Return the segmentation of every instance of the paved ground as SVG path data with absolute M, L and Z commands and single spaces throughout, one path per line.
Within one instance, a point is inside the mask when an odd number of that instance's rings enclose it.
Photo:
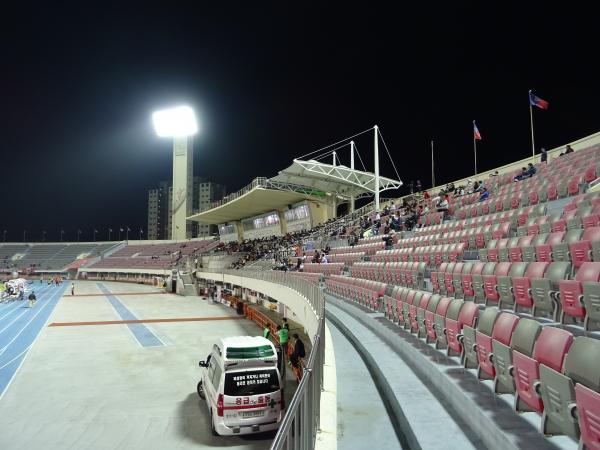
M 252 322 L 239 318 L 233 310 L 195 297 L 182 297 L 169 294 L 156 294 L 157 290 L 149 286 L 120 283 L 75 282 L 75 297 L 68 292 L 62 297 L 40 287 L 39 304 L 22 316 L 31 318 L 44 304 L 47 315 L 38 329 L 39 334 L 0 401 L 0 448 L 4 450 L 21 449 L 33 450 L 38 449 L 180 449 L 210 447 L 257 449 L 268 448 L 273 435 L 228 438 L 211 436 L 206 408 L 195 392 L 199 375 L 198 360 L 205 358 L 213 344 L 220 337 L 234 335 L 258 335 L 261 331 Z M 291 395 L 296 382 L 288 382 L 287 396 Z M 0 347 L 5 348 L 7 339 L 0 333 Z M 149 319 L 183 319 L 183 321 L 145 321 Z M 21 334 L 36 337 L 34 328 Z

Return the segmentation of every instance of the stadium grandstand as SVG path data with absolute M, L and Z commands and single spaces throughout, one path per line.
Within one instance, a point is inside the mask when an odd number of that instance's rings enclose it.
M 381 431 L 397 438 L 402 448 L 543 448 L 554 449 L 597 448 L 600 438 L 596 420 L 600 412 L 600 193 L 596 189 L 600 172 L 600 137 L 598 133 L 562 147 L 548 151 L 547 161 L 529 158 L 433 189 L 398 198 L 370 201 L 367 196 L 402 185 L 400 181 L 345 166 L 298 159 L 272 179 L 259 178 L 237 193 L 188 219 L 218 224 L 221 238 L 200 240 L 1 244 L 0 251 L 4 274 L 27 278 L 45 288 L 45 274 L 74 280 L 88 296 L 106 296 L 124 321 L 132 320 L 145 328 L 140 336 L 132 329 L 141 346 L 165 346 L 165 332 L 142 324 L 115 296 L 138 295 L 145 303 L 151 294 L 169 292 L 229 306 L 248 319 L 248 333 L 267 327 L 275 336 L 282 317 L 290 318 L 310 349 L 304 361 L 304 375 L 290 382 L 289 407 L 273 440 L 267 439 L 263 448 L 345 448 L 348 439 L 364 439 L 351 430 L 338 434 L 336 414 L 349 424 L 353 413 L 335 406 L 363 389 L 371 398 L 364 403 L 376 409 Z M 357 371 L 361 379 L 339 377 L 340 369 Z M 346 214 L 337 215 L 339 204 L 348 203 Z M 368 202 L 360 208 L 353 207 L 356 197 Z M 0 327 L 8 313 L 0 309 Z M 303 436 L 303 445 L 294 440 L 297 432 Z M 536 169 L 523 176 L 529 162 Z M 155 321 L 205 320 L 168 318 Z M 354 367 L 359 359 L 364 362 L 364 369 Z M 5 361 L 1 370 L 20 358 Z M 120 287 L 114 281 L 135 283 Z M 138 283 L 151 290 L 139 292 Z M 74 325 L 66 320 L 56 326 Z

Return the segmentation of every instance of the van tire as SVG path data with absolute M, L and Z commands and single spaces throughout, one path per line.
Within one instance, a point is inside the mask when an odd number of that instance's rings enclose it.
M 211 432 L 213 436 L 219 436 L 219 435 L 216 430 L 214 423 L 212 409 L 211 411 Z
M 205 395 L 204 391 L 203 384 L 202 380 L 200 380 L 197 385 L 197 392 L 200 398 L 205 399 Z

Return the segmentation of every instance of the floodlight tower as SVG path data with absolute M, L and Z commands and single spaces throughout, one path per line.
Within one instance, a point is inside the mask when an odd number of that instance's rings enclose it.
M 194 112 L 189 106 L 180 106 L 173 108 L 154 112 L 152 117 L 156 133 L 160 137 L 173 137 L 173 165 L 172 198 L 172 214 L 171 219 L 172 227 L 171 240 L 183 240 L 187 237 L 186 217 L 191 214 L 193 178 L 193 135 L 197 133 L 198 127 Z

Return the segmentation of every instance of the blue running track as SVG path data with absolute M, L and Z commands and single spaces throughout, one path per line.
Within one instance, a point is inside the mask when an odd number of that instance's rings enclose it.
M 155 347 L 164 345 L 162 341 L 148 328 L 143 324 L 140 323 L 136 324 L 126 324 L 139 344 L 143 347 Z M 124 304 L 120 302 L 118 298 L 111 293 L 102 283 L 97 283 L 97 285 L 100 290 L 105 296 L 120 316 L 122 320 L 139 320 Z
M 16 301 L 5 304 L 0 302 L 0 399 L 4 393 L 28 352 L 31 346 L 50 316 L 61 297 L 66 287 L 66 282 L 61 287 L 49 286 L 45 283 L 34 282 L 27 287 L 34 290 L 38 300 L 32 309 L 28 308 L 28 300 Z M 29 295 L 29 291 L 25 296 Z

